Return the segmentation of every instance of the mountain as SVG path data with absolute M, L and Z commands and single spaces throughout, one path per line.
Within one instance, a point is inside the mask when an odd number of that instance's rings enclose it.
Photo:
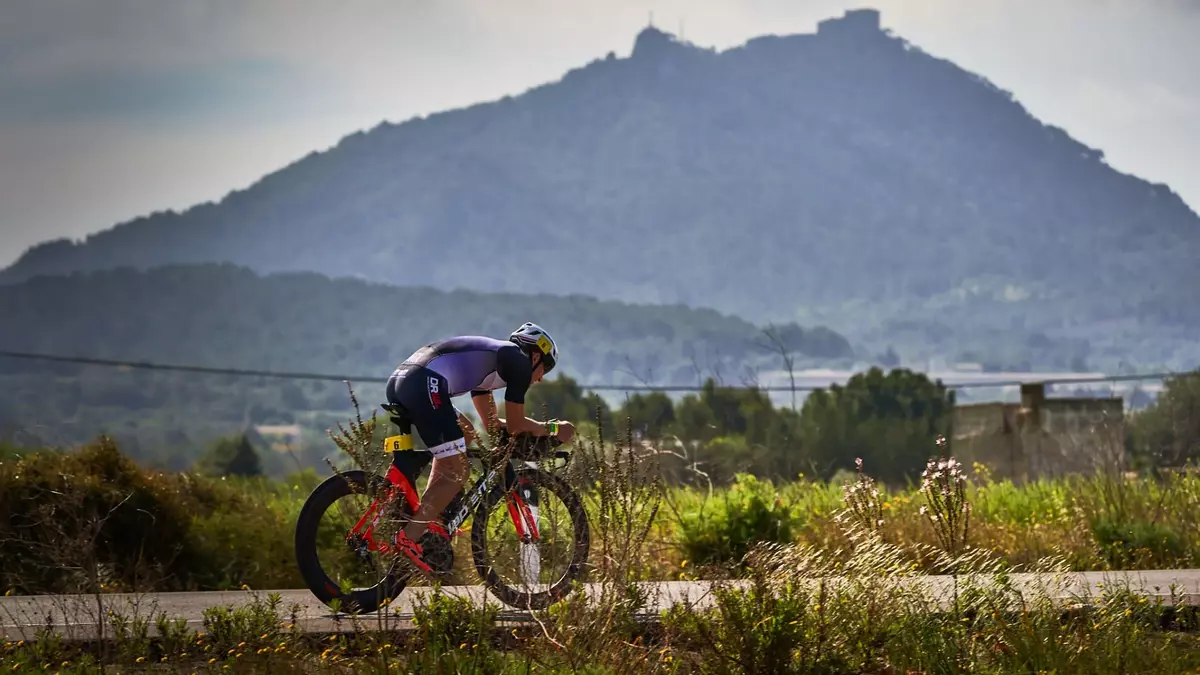
M 353 133 L 326 152 L 314 153 L 215 203 L 140 217 L 74 243 L 58 239 L 33 248 L 0 275 L 1 283 L 81 270 L 219 261 L 264 271 L 307 270 L 399 284 L 523 293 L 584 294 L 608 299 L 710 307 L 757 322 L 775 320 L 823 323 L 879 350 L 892 343 L 906 360 L 934 355 L 1026 360 L 1039 343 L 1071 344 L 1054 359 L 1167 363 L 1200 358 L 1192 336 L 1200 321 L 1194 290 L 1200 286 L 1200 218 L 1168 187 L 1114 171 L 1100 152 L 1035 119 L 1006 91 L 881 29 L 879 13 L 862 9 L 821 23 L 815 35 L 765 36 L 724 51 L 698 48 L 651 27 L 641 32 L 628 59 L 609 55 L 517 96 Z
M 0 350 L 208 367 L 324 374 L 351 378 L 386 378 L 397 364 L 423 344 L 459 333 L 504 336 L 527 319 L 541 323 L 560 343 L 561 372 L 583 383 L 628 383 L 640 378 L 657 383 L 700 384 L 700 378 L 716 375 L 739 382 L 744 367 L 780 368 L 779 356 L 759 346 L 761 329 L 744 320 L 705 309 L 657 305 L 634 305 L 579 296 L 521 295 L 389 286 L 350 279 L 330 279 L 314 273 L 278 273 L 264 276 L 225 263 L 140 270 L 129 268 L 36 278 L 0 289 Z M 52 442 L 75 443 L 105 432 L 135 441 L 148 452 L 172 454 L 189 445 L 254 424 L 301 424 L 321 430 L 350 415 L 346 386 L 339 381 L 293 380 L 123 368 L 0 357 L 0 436 L 15 429 Z M 804 365 L 844 363 L 854 355 L 846 339 L 832 330 L 787 325 L 779 332 Z M 367 414 L 383 399 L 381 383 L 354 382 Z

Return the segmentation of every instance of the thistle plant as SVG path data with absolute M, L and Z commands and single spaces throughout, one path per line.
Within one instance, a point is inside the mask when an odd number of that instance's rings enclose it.
M 961 464 L 953 456 L 943 459 L 930 459 L 922 475 L 921 492 L 926 502 L 920 509 L 920 513 L 928 518 L 933 527 L 940 546 L 951 558 L 956 558 L 964 552 L 968 534 L 971 507 L 966 498 L 966 476 Z M 938 447 L 945 447 L 945 437 L 938 437 Z

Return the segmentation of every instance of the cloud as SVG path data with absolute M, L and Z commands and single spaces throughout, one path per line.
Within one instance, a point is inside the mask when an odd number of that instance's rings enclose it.
M 243 24 L 255 5 L 247 3 L 214 2 L 210 0 L 147 2 L 120 0 L 96 3 L 85 0 L 29 0 L 7 6 L 4 23 L 0 23 L 0 44 L 6 44 L 2 71 L 12 76 L 31 80 L 94 75 L 98 72 L 159 72 L 207 65 L 228 58 L 240 59 L 252 55 L 240 47 L 237 32 L 230 29 Z
M 65 75 L 39 79 L 0 80 L 0 123 L 25 122 L 43 124 L 52 119 L 68 121 L 73 119 L 118 118 L 128 123 L 151 124 L 222 113 L 235 106 L 245 114 L 288 95 L 288 87 L 302 87 L 294 72 L 269 62 L 244 62 L 206 68 L 156 72 L 118 71 Z

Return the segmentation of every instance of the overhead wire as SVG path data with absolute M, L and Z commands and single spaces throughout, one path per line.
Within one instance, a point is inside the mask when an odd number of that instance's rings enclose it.
M 0 350 L 0 357 L 120 368 L 193 373 L 242 377 L 256 377 L 299 380 L 385 383 L 388 377 L 377 376 L 278 371 L 163 363 L 138 360 L 113 359 L 4 350 Z M 1037 378 L 1033 380 L 983 380 L 944 384 L 947 389 L 994 388 L 1010 387 L 1033 383 L 1053 384 L 1078 384 L 1125 381 L 1162 380 L 1184 374 L 1175 370 L 1151 373 Z M 607 383 L 581 384 L 581 390 L 637 392 L 643 391 L 686 392 L 702 391 L 704 387 L 697 385 L 661 385 L 639 384 L 623 385 Z M 753 387 L 758 390 L 771 392 L 812 391 L 828 388 L 832 383 L 794 386 L 786 385 Z M 719 385 L 723 388 L 751 388 L 751 385 Z

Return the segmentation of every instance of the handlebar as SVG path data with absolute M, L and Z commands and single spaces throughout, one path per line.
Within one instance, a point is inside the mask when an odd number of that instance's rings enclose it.
M 522 432 L 515 435 L 510 435 L 507 429 L 502 427 L 499 433 L 499 444 L 506 444 L 515 439 L 517 443 L 548 443 L 550 448 L 556 448 L 563 445 L 563 441 L 553 436 L 547 436 L 535 437 L 528 432 Z
M 512 436 L 505 427 L 500 429 L 498 436 L 497 447 L 506 447 L 511 442 L 515 441 L 512 456 L 519 459 L 534 460 L 552 456 L 565 462 L 569 461 L 570 453 L 566 451 L 552 452 L 557 448 L 563 445 L 563 441 L 553 436 L 534 437 L 526 431 Z

